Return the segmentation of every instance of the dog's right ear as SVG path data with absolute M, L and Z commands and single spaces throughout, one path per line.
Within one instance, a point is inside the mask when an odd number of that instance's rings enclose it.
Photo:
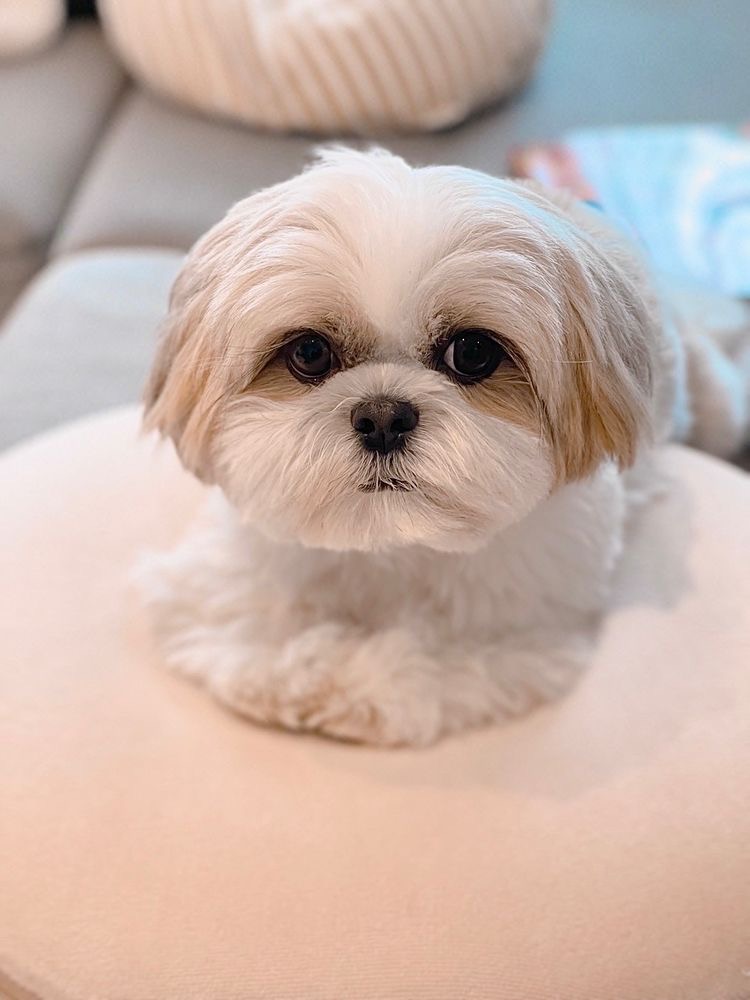
M 213 349 L 207 315 L 211 291 L 201 260 L 207 249 L 205 236 L 190 254 L 175 282 L 170 297 L 168 314 L 161 327 L 155 356 L 144 393 L 144 427 L 148 430 L 155 430 L 172 440 L 184 465 L 202 480 L 211 483 L 210 442 L 212 424 L 222 394 L 218 386 L 211 386 L 215 379 L 210 361 Z
M 234 205 L 225 216 L 196 243 L 189 253 L 172 289 L 167 317 L 162 326 L 155 357 L 144 395 L 146 429 L 155 430 L 172 439 L 184 465 L 205 482 L 212 482 L 211 442 L 217 416 L 226 398 L 231 382 L 226 358 L 232 315 L 249 283 L 257 248 L 267 234 L 273 230 L 288 199 L 287 193 L 292 180 L 259 191 Z

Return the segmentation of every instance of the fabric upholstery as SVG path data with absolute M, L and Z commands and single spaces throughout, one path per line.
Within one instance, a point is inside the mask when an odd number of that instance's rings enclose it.
M 750 992 L 750 809 L 750 647 L 750 478 L 717 461 L 677 448 L 664 455 L 670 491 L 639 520 L 618 583 L 617 600 L 591 669 L 569 698 L 512 725 L 448 741 L 428 751 L 378 751 L 264 730 L 232 716 L 184 681 L 161 671 L 127 575 L 139 551 L 173 544 L 204 494 L 178 468 L 170 452 L 137 437 L 137 414 L 128 411 L 89 419 L 13 450 L 1 458 L 0 601 L 0 993 L 51 1000 L 332 1000 L 739 1000 Z
M 104 42 L 100 31 L 93 25 L 77 24 L 66 31 L 55 46 L 33 57 L 0 63 L 0 121 L 2 129 L 2 155 L 0 159 L 0 252 L 26 251 L 37 245 L 44 248 L 49 240 L 107 116 L 123 84 L 123 72 Z
M 52 233 L 123 81 L 122 71 L 107 50 L 99 30 L 81 26 L 68 30 L 52 48 L 36 55 L 0 62 L 0 120 L 2 132 L 2 154 L 0 158 L 0 318 L 5 314 L 31 276 L 42 266 Z M 8 8 L 0 1 L 0 37 L 4 31 L 2 18 L 20 16 L 30 31 L 43 30 L 44 4 L 12 0 Z
M 138 90 L 130 90 L 118 107 L 63 219 L 52 249 L 56 254 L 98 247 L 157 245 L 186 249 L 210 226 L 236 201 L 258 187 L 286 178 L 302 167 L 312 145 L 307 138 L 259 134 L 241 127 L 214 122 L 163 103 Z
M 36 272 L 42 267 L 45 257 L 44 253 L 40 248 L 33 248 L 22 250 L 0 251 L 0 321 L 3 318 L 24 288 Z M 0 343 L 2 332 L 0 328 Z
M 139 398 L 155 343 L 156 328 L 166 310 L 169 289 L 183 256 L 172 251 L 114 251 L 69 256 L 56 261 L 38 276 L 18 302 L 0 334 L 0 448 L 61 421 L 113 405 L 135 401 Z
M 264 127 L 330 133 L 370 133 L 381 128 L 430 129 L 456 124 L 475 108 L 507 94 L 529 75 L 542 43 L 549 12 L 549 0 L 465 0 L 459 5 L 423 0 L 260 0 L 248 4 L 247 0 L 181 0 L 164 5 L 148 0 L 104 0 L 100 3 L 105 29 L 134 75 L 159 91 L 199 109 Z

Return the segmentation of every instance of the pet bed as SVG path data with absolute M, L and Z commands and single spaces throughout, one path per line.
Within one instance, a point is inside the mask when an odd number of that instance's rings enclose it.
M 616 602 L 590 670 L 569 698 L 508 726 L 451 739 L 427 751 L 379 751 L 259 728 L 232 716 L 159 666 L 126 575 L 141 549 L 174 544 L 202 500 L 203 489 L 182 472 L 170 451 L 138 437 L 138 413 L 129 409 L 84 420 L 30 442 L 0 457 L 1 704 L 0 733 L 0 992 L 13 998 L 167 1000 L 305 1000 L 407 998 L 411 1000 L 603 1000 L 702 1000 L 746 996 L 750 987 L 750 852 L 750 739 L 750 570 L 750 478 L 727 465 L 678 447 L 663 453 L 670 489 L 638 522 L 618 580 Z

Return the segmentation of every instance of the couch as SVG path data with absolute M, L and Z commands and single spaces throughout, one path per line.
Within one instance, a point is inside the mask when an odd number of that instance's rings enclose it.
M 206 118 L 156 99 L 129 81 L 94 23 L 75 22 L 54 47 L 31 58 L 0 64 L 0 117 L 4 147 L 0 164 L 0 314 L 16 304 L 0 328 L 0 448 L 72 417 L 137 398 L 166 293 L 178 256 L 236 200 L 260 186 L 286 178 L 304 163 L 316 141 L 304 136 L 270 134 Z M 745 0 L 652 0 L 559 0 L 546 51 L 531 85 L 513 99 L 445 133 L 383 137 L 379 140 L 416 162 L 455 162 L 496 173 L 504 171 L 508 150 L 521 141 L 552 137 L 576 126 L 672 121 L 744 119 L 750 106 L 750 79 L 745 68 L 750 14 Z

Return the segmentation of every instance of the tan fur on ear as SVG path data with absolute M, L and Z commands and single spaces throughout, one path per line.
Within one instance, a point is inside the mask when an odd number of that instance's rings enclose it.
M 605 458 L 613 458 L 621 469 L 630 466 L 635 459 L 639 439 L 648 426 L 648 387 L 650 383 L 649 358 L 639 349 L 635 366 L 643 366 L 637 372 L 619 355 L 619 346 L 613 343 L 601 345 L 595 343 L 579 310 L 573 305 L 567 332 L 569 386 L 553 425 L 559 481 L 567 482 L 588 476 Z
M 553 393 L 550 425 L 557 462 L 558 481 L 567 482 L 588 476 L 604 459 L 613 458 L 621 469 L 634 463 L 639 441 L 650 437 L 655 359 L 659 340 L 659 312 L 646 269 L 634 247 L 597 211 L 584 206 L 566 192 L 549 191 L 530 181 L 523 185 L 536 203 L 575 223 L 577 230 L 574 244 L 559 265 L 566 300 L 564 372 L 559 374 L 560 393 Z
M 260 191 L 236 204 L 191 250 L 173 288 L 168 317 L 164 323 L 152 371 L 145 390 L 145 425 L 172 439 L 185 466 L 206 482 L 213 481 L 211 445 L 218 419 L 228 400 L 240 389 L 250 383 L 268 361 L 271 345 L 260 346 L 242 325 L 254 311 L 260 311 L 255 294 L 259 287 L 269 298 L 286 273 L 289 265 L 272 252 L 263 255 L 262 244 L 284 225 L 299 233 L 316 232 L 303 209 L 297 210 L 290 194 L 298 183 L 298 178 Z M 292 330 L 298 323 L 292 318 L 285 327 Z
M 144 393 L 145 416 L 144 425 L 147 430 L 154 429 L 172 439 L 184 464 L 204 481 L 211 481 L 210 469 L 206 453 L 211 414 L 206 405 L 207 387 L 212 375 L 201 353 L 200 325 L 203 309 L 191 293 L 191 269 L 189 260 L 178 278 L 171 297 L 169 314 L 162 328 L 154 362 Z
M 230 351 L 229 335 L 220 320 L 222 303 L 237 287 L 237 269 L 244 265 L 237 255 L 237 245 L 250 248 L 252 236 L 251 225 L 262 229 L 264 211 L 279 197 L 277 189 L 271 188 L 239 203 L 195 244 L 173 286 L 167 318 L 163 324 L 153 366 L 144 392 L 145 426 L 172 439 L 185 466 L 205 482 L 212 482 L 210 443 L 216 417 L 229 392 L 235 389 L 238 370 L 245 375 L 253 371 L 254 359 L 248 355 L 237 363 Z

